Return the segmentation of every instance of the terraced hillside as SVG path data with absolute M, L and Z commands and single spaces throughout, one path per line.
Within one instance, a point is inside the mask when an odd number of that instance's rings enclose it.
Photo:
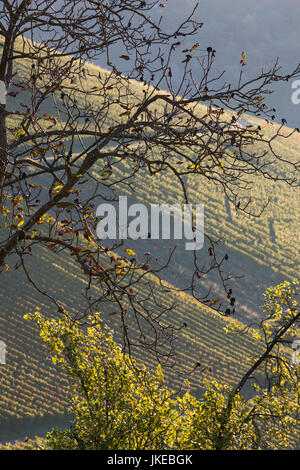
M 31 423 L 33 427 L 43 423 L 41 417 L 66 420 L 66 380 L 46 358 L 44 349 L 33 325 L 23 319 L 23 315 L 39 306 L 42 312 L 49 316 L 55 314 L 49 300 L 41 292 L 46 291 L 64 303 L 66 309 L 75 315 L 80 309 L 82 297 L 87 282 L 73 259 L 64 254 L 56 255 L 49 249 L 45 247 L 33 251 L 32 255 L 27 257 L 27 265 L 39 290 L 40 294 L 29 284 L 24 273 L 13 270 L 14 262 L 9 262 L 11 269 L 1 276 L 0 293 L 0 339 L 7 344 L 7 365 L 0 365 L 0 429 L 4 440 L 8 438 L 9 432 Z M 229 255 L 228 268 L 232 274 L 245 277 L 232 282 L 237 302 L 236 316 L 248 322 L 260 314 L 260 307 L 264 288 L 283 280 L 297 276 L 299 269 L 299 191 L 279 182 L 273 183 L 266 179 L 257 180 L 252 193 L 254 208 L 258 213 L 267 197 L 272 197 L 269 206 L 260 218 L 246 216 L 237 211 L 220 190 L 196 173 L 187 178 L 189 202 L 205 204 L 205 224 L 207 233 L 214 238 L 223 238 L 218 251 Z M 201 391 L 201 379 L 205 375 L 227 383 L 235 383 L 249 363 L 248 358 L 253 354 L 256 347 L 251 336 L 237 337 L 225 335 L 224 328 L 234 320 L 224 318 L 186 294 L 179 294 L 165 288 L 161 290 L 153 277 L 153 283 L 162 303 L 167 307 L 175 301 L 177 305 L 171 317 L 172 322 L 180 328 L 185 321 L 187 328 L 178 331 L 177 352 L 182 375 L 172 369 L 168 370 L 168 379 L 173 387 L 179 387 L 185 375 L 192 370 L 197 362 L 208 369 L 200 377 L 198 368 L 189 378 L 195 393 Z M 183 201 L 179 186 L 170 173 L 165 172 L 158 176 L 150 176 L 145 168 L 136 176 L 134 194 L 126 186 L 119 185 L 118 194 L 130 195 L 132 202 L 163 203 L 171 204 Z M 192 272 L 191 256 L 179 245 L 176 250 L 173 261 L 164 274 L 165 282 L 176 287 L 185 287 Z M 139 257 L 147 248 L 160 263 L 164 261 L 172 244 L 165 240 L 140 240 L 133 245 Z M 96 77 L 108 73 L 89 63 L 86 67 L 86 78 L 70 87 L 70 91 L 79 102 L 85 98 L 79 90 L 98 87 Z M 297 160 L 300 141 L 299 135 L 295 134 L 289 140 L 277 138 L 277 151 L 284 157 Z M 18 63 L 16 81 L 28 79 L 31 63 L 25 61 Z M 115 329 L 116 339 L 120 340 L 118 318 L 109 316 L 109 309 L 104 307 L 103 318 Z M 114 165 L 111 181 L 116 181 L 129 171 L 129 164 Z M 107 125 L 123 119 L 120 115 L 122 111 L 116 103 L 107 117 Z M 203 278 L 203 289 L 211 287 L 214 296 L 221 292 L 217 280 Z M 28 103 L 29 97 L 25 89 L 16 99 L 11 98 L 8 106 L 15 107 L 17 102 Z M 256 118 L 249 117 L 252 123 L 259 124 L 268 136 L 275 127 Z M 57 95 L 57 107 L 53 109 L 51 103 L 41 110 L 41 125 L 45 111 L 57 115 L 61 101 Z M 142 84 L 133 81 L 132 86 L 138 96 L 142 96 Z M 13 133 L 18 130 L 19 121 L 17 116 L 14 121 L 8 120 Z M 92 104 L 97 107 L 97 101 L 101 99 L 96 89 Z M 97 177 L 103 170 L 100 163 L 93 176 Z M 137 295 L 143 296 L 143 285 L 137 287 Z M 202 249 L 204 261 L 207 257 L 207 246 Z M 284 164 L 279 170 L 279 175 L 286 171 Z M 47 181 L 41 178 L 39 183 L 46 187 Z M 143 358 L 142 352 L 137 350 L 138 357 Z M 109 92 L 113 98 L 115 92 L 112 88 Z M 282 129 L 282 133 L 289 133 L 289 129 Z M 83 190 L 89 191 L 88 183 Z M 96 286 L 92 293 L 98 293 Z
M 217 251 L 222 257 L 226 252 L 229 256 L 228 265 L 223 266 L 234 276 L 243 278 L 230 280 L 238 302 L 235 315 L 247 323 L 260 315 L 262 302 L 262 294 L 268 286 L 299 276 L 299 234 L 300 222 L 298 209 L 300 201 L 299 189 L 292 189 L 286 185 L 265 181 L 257 184 L 252 198 L 257 213 L 266 199 L 271 196 L 271 201 L 262 216 L 258 218 L 246 216 L 238 212 L 217 187 L 204 179 L 200 181 L 191 175 L 187 179 L 188 194 L 190 202 L 204 205 L 205 217 L 205 229 L 212 238 L 221 240 Z M 122 194 L 127 195 L 130 202 L 144 202 L 150 208 L 150 204 L 159 204 L 163 202 L 172 205 L 183 201 L 179 182 L 175 181 L 172 174 L 166 172 L 159 176 L 149 176 L 146 171 L 136 178 L 134 196 L 127 187 L 122 188 Z M 183 288 L 187 286 L 192 274 L 193 264 L 192 254 L 185 251 L 183 243 L 176 241 L 177 247 L 169 268 L 162 275 L 177 287 Z M 140 240 L 131 246 L 140 254 L 150 250 L 161 263 L 166 260 L 174 242 L 163 240 Z M 223 295 L 216 278 L 202 278 L 203 292 L 210 287 L 216 296 Z M 111 181 L 118 178 L 129 170 L 123 167 L 115 168 Z M 201 261 L 207 261 L 207 244 L 199 254 Z M 295 148 L 290 150 L 296 155 L 297 141 L 300 145 L 300 139 L 294 140 Z
M 23 318 L 24 313 L 32 312 L 37 306 L 47 315 L 54 315 L 43 296 L 38 296 L 33 288 L 28 287 L 27 280 L 18 272 L 8 272 L 1 284 L 0 298 L 1 306 L 0 326 L 1 336 L 7 346 L 7 364 L 0 366 L 0 427 L 3 437 L 9 429 L 31 422 L 33 427 L 43 422 L 37 418 L 43 416 L 62 419 L 66 411 L 67 400 L 65 379 L 46 358 L 45 351 L 37 332 L 33 325 Z M 196 371 L 188 377 L 195 393 L 200 391 L 202 377 L 207 376 L 228 383 L 235 383 L 249 363 L 249 358 L 256 348 L 252 337 L 238 337 L 224 334 L 224 326 L 229 328 L 233 319 L 224 319 L 210 309 L 199 305 L 194 299 L 185 294 L 170 293 L 160 298 L 160 302 L 167 307 L 173 302 L 178 303 L 172 315 L 172 321 L 178 328 L 185 322 L 189 325 L 178 333 L 177 345 L 178 364 L 183 375 L 177 373 L 177 369 L 168 371 L 168 381 L 174 387 L 179 388 L 184 378 L 194 367 L 197 362 L 201 362 L 202 367 L 212 368 L 201 375 Z M 46 290 L 51 279 L 52 288 L 57 294 L 57 299 L 64 299 L 65 304 L 69 305 L 71 313 L 76 314 L 79 306 L 75 293 L 80 291 L 86 283 L 70 259 L 64 255 L 54 257 L 50 250 L 45 248 L 31 257 L 28 266 L 32 268 L 38 264 L 39 287 Z M 115 339 L 120 340 L 118 321 L 109 316 L 109 311 L 103 309 L 103 319 L 115 329 Z M 159 297 L 160 288 L 153 277 L 153 284 Z M 143 286 L 137 286 L 137 295 L 143 295 Z M 143 350 L 137 350 L 138 358 L 144 359 Z M 132 321 L 133 329 L 137 325 Z M 150 359 L 150 365 L 155 363 Z
M 231 282 L 237 301 L 236 316 L 246 322 L 260 315 L 262 293 L 269 285 L 296 277 L 299 272 L 299 234 L 300 220 L 299 213 L 300 193 L 299 188 L 289 186 L 279 181 L 274 182 L 262 177 L 256 177 L 252 192 L 252 211 L 257 214 L 270 198 L 269 204 L 261 217 L 252 217 L 235 210 L 234 204 L 229 202 L 222 189 L 196 172 L 185 177 L 190 202 L 204 204 L 205 210 L 205 230 L 210 237 L 221 240 L 219 247 L 220 256 L 226 252 L 229 256 L 228 269 L 231 275 L 239 277 Z M 116 185 L 118 195 L 131 195 L 131 202 L 145 202 L 149 208 L 151 203 L 163 203 L 172 204 L 183 200 L 181 189 L 178 181 L 170 170 L 152 176 L 146 169 L 137 173 L 134 180 L 134 193 L 125 185 Z M 68 85 L 70 96 L 83 106 L 88 99 L 91 107 L 98 107 L 102 101 L 101 93 L 98 89 L 98 76 L 107 77 L 107 91 L 112 101 L 118 97 L 114 85 L 114 78 L 106 71 L 91 64 L 87 64 L 84 77 Z M 272 142 L 272 146 L 283 161 L 276 170 L 279 178 L 289 171 L 284 160 L 299 161 L 300 134 L 296 133 L 286 139 L 292 130 L 281 126 L 280 131 L 281 136 Z M 179 244 L 176 250 L 173 262 L 163 276 L 177 287 L 185 287 L 189 282 L 193 268 L 191 259 Z M 278 124 L 268 123 L 257 118 L 244 116 L 254 125 L 259 125 L 266 136 L 266 144 L 252 145 L 251 153 L 269 151 L 267 140 L 279 128 Z M 56 126 L 63 125 L 62 99 L 58 93 L 55 106 L 51 101 L 45 103 L 40 110 L 40 124 L 46 126 L 50 123 L 44 118 L 45 111 L 59 117 Z M 32 64 L 29 60 L 17 61 L 15 81 L 27 82 Z M 125 120 L 124 110 L 115 102 L 110 108 L 106 120 L 106 126 Z M 147 251 L 149 247 L 163 259 L 172 244 L 167 241 L 156 242 L 147 240 Z M 129 171 L 131 163 L 125 164 L 115 164 L 110 180 L 111 183 L 117 181 Z M 8 106 L 14 109 L 21 103 L 29 104 L 31 94 L 24 89 L 17 97 L 10 99 Z M 210 287 L 216 297 L 222 294 L 216 278 L 202 279 L 203 292 Z M 144 86 L 140 83 L 132 81 L 129 85 L 137 98 L 142 96 Z M 13 133 L 18 129 L 18 115 L 8 123 Z M 97 178 L 103 170 L 100 164 L 93 171 L 92 176 Z M 241 204 L 249 195 L 249 190 L 240 193 Z M 145 251 L 145 244 L 141 241 L 136 248 L 141 252 Z M 96 90 L 88 98 L 84 95 L 83 90 Z M 207 250 L 205 246 L 201 253 L 201 258 L 206 259 Z M 199 105 L 199 114 L 204 113 L 205 106 Z M 186 153 L 192 157 L 192 149 L 186 149 Z M 86 185 L 81 190 L 88 191 L 90 186 Z M 47 181 L 43 180 L 43 185 L 47 188 Z M 157 147 L 154 152 L 161 150 Z M 76 150 L 81 150 L 79 145 Z

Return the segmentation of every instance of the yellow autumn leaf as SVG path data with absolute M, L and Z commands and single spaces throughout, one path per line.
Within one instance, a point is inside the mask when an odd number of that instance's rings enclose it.
M 129 254 L 131 256 L 135 256 L 136 254 L 134 251 L 128 248 L 125 249 L 127 250 L 125 250 L 127 254 Z
M 56 186 L 53 190 L 54 191 L 61 189 L 63 186 L 64 185 L 60 185 Z
M 126 273 L 124 270 L 120 269 L 116 271 L 116 275 L 125 275 Z

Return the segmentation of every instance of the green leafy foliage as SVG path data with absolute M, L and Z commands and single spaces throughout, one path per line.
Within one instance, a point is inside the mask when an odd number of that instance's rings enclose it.
M 54 363 L 58 363 L 72 380 L 71 391 L 71 409 L 76 417 L 70 431 L 53 431 L 48 437 L 49 444 L 55 449 L 113 449 L 150 449 L 173 448 L 189 394 L 182 399 L 174 397 L 173 393 L 165 389 L 163 375 L 160 365 L 154 375 L 149 374 L 144 366 L 139 367 L 127 357 L 123 355 L 121 350 L 113 340 L 110 332 L 105 330 L 98 315 L 89 318 L 90 325 L 84 333 L 67 317 L 63 320 L 46 320 L 38 312 L 31 316 L 41 329 L 41 335 L 47 344 Z
M 276 379 L 270 384 L 261 386 L 254 380 L 254 392 L 248 400 L 242 394 L 242 380 L 236 388 L 221 384 L 214 380 L 204 380 L 205 390 L 200 399 L 193 397 L 188 390 L 180 395 L 167 388 L 161 366 L 151 374 L 144 365 L 139 364 L 124 354 L 119 346 L 114 342 L 111 330 L 104 326 L 99 313 L 89 317 L 83 330 L 65 311 L 62 319 L 45 319 L 38 310 L 27 317 L 35 322 L 46 345 L 54 363 L 58 365 L 70 379 L 70 406 L 74 419 L 69 429 L 61 431 L 55 429 L 47 435 L 47 446 L 53 449 L 255 449 L 263 448 L 276 449 L 289 444 L 289 435 L 297 423 L 296 417 L 299 410 L 299 384 L 297 380 L 298 367 L 291 368 L 283 349 L 279 360 L 267 364 L 267 376 Z M 273 319 L 278 313 L 278 306 L 274 312 L 274 294 L 282 298 L 284 288 L 288 297 L 281 303 L 297 302 L 294 298 L 298 292 L 287 283 L 269 290 L 265 304 Z

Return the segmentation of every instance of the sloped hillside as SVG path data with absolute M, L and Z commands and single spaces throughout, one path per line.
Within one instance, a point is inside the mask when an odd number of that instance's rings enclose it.
M 37 294 L 21 272 L 7 272 L 1 283 L 0 300 L 1 304 L 0 325 L 1 338 L 7 345 L 7 365 L 0 365 L 0 427 L 3 436 L 8 430 L 29 422 L 34 426 L 39 424 L 39 417 L 43 416 L 62 419 L 66 410 L 67 401 L 66 390 L 67 382 L 46 357 L 45 350 L 34 326 L 23 318 L 23 314 L 34 311 L 37 306 L 48 316 L 55 314 L 43 296 Z M 161 297 L 162 291 L 154 277 L 152 281 L 162 304 L 167 308 L 173 303 L 177 304 L 170 318 L 176 327 L 181 327 L 184 321 L 188 326 L 177 333 L 176 349 L 178 365 L 174 370 L 167 371 L 168 381 L 173 387 L 179 388 L 185 377 L 189 378 L 194 392 L 200 391 L 202 377 L 207 376 L 228 383 L 235 383 L 249 363 L 249 356 L 255 352 L 255 345 L 252 337 L 238 337 L 225 334 L 224 327 L 229 328 L 233 320 L 221 317 L 210 309 L 202 306 L 188 295 L 171 292 Z M 57 299 L 62 299 L 70 308 L 70 313 L 77 314 L 80 303 L 75 294 L 85 287 L 86 282 L 70 258 L 64 255 L 54 256 L 49 249 L 43 248 L 30 258 L 28 268 L 38 268 L 39 287 L 43 290 L 49 287 L 49 279 L 51 279 L 51 287 L 56 293 Z M 109 316 L 110 310 L 104 306 L 103 319 L 114 328 L 116 341 L 121 341 L 118 320 Z M 193 374 L 189 374 L 197 362 L 201 362 L 201 367 L 209 367 L 202 375 L 196 370 Z M 143 349 L 136 349 L 136 355 L 141 360 L 145 360 Z M 136 287 L 136 295 L 143 295 L 143 285 Z M 149 365 L 155 366 L 154 358 L 150 358 Z M 136 323 L 131 319 L 132 328 L 136 330 Z
M 74 315 L 81 309 L 82 297 L 87 281 L 73 259 L 62 253 L 56 255 L 49 248 L 33 249 L 26 263 L 40 292 L 34 289 L 20 269 L 14 272 L 14 260 L 9 259 L 10 271 L 1 275 L 0 292 L 0 339 L 7 344 L 7 365 L 0 365 L 0 427 L 2 435 L 29 422 L 34 426 L 39 423 L 38 417 L 67 419 L 66 380 L 46 358 L 44 349 L 34 327 L 22 316 L 38 307 L 48 316 L 55 314 L 48 298 L 41 293 L 46 291 L 64 304 L 67 310 Z M 260 314 L 263 290 L 270 285 L 297 276 L 299 269 L 299 189 L 289 187 L 279 182 L 275 184 L 264 178 L 256 180 L 252 193 L 254 208 L 258 212 L 270 195 L 271 201 L 264 214 L 259 218 L 242 215 L 226 198 L 221 190 L 194 172 L 187 179 L 188 194 L 191 202 L 205 204 L 205 231 L 214 238 L 222 240 L 218 248 L 218 253 L 228 253 L 228 269 L 232 275 L 245 277 L 231 281 L 237 301 L 236 316 L 248 323 Z M 186 322 L 187 328 L 179 330 L 176 346 L 181 374 L 171 368 L 168 372 L 168 381 L 174 387 L 179 387 L 185 377 L 194 367 L 197 362 L 208 369 L 202 374 L 227 383 L 235 383 L 247 366 L 249 358 L 256 347 L 251 337 L 225 336 L 224 328 L 236 320 L 224 318 L 186 294 L 179 294 L 165 287 L 161 290 L 153 277 L 152 282 L 159 295 L 161 303 L 168 307 L 175 301 L 177 305 L 172 314 L 171 321 L 179 328 Z M 170 173 L 164 172 L 159 176 L 149 175 L 146 168 L 136 176 L 134 194 L 125 186 L 117 185 L 118 193 L 130 196 L 133 202 L 174 204 L 183 201 L 179 186 Z M 167 284 L 184 288 L 189 281 L 193 268 L 191 257 L 180 244 L 175 252 L 173 261 L 163 275 Z M 164 262 L 173 243 L 165 240 L 140 240 L 133 245 L 139 257 L 146 250 L 151 252 L 158 263 Z M 91 64 L 86 64 L 86 78 L 70 85 L 70 93 L 79 101 L 84 99 L 81 90 L 97 88 L 97 75 L 108 73 Z M 289 139 L 277 139 L 277 150 L 284 158 L 298 159 L 299 136 L 295 134 Z M 32 63 L 26 60 L 17 63 L 15 81 L 28 79 Z M 219 296 L 221 291 L 216 278 L 203 278 L 200 283 L 203 291 L 211 287 L 212 296 Z M 120 330 L 117 317 L 109 316 L 110 311 L 104 306 L 102 318 L 115 329 L 116 340 L 120 341 Z M 129 163 L 115 164 L 110 181 L 117 181 L 129 171 Z M 49 103 L 40 109 L 41 119 L 39 123 L 47 125 L 42 115 L 46 112 L 57 116 L 61 103 L 59 94 L 56 109 Z M 11 97 L 9 103 L 11 109 L 22 103 L 29 104 L 29 93 L 24 89 L 16 98 Z M 107 125 L 122 120 L 122 109 L 116 104 L 111 109 L 107 119 Z M 188 375 L 195 393 L 201 391 L 201 378 L 198 368 L 192 375 Z M 249 121 L 259 124 L 268 136 L 275 127 L 250 116 Z M 12 135 L 18 130 L 18 116 L 8 120 Z M 133 81 L 131 85 L 138 97 L 142 95 L 142 84 Z M 94 91 L 93 106 L 101 101 L 100 92 Z M 100 163 L 93 171 L 96 178 L 103 169 Z M 200 254 L 206 260 L 208 254 L 206 244 Z M 38 183 L 47 188 L 47 181 L 43 176 Z M 137 287 L 137 295 L 143 295 L 143 285 Z M 286 170 L 284 163 L 277 173 L 282 175 Z M 141 350 L 137 349 L 138 358 L 144 359 Z M 88 192 L 90 188 L 88 182 L 82 189 Z M 113 98 L 115 92 L 113 86 L 109 92 Z M 132 318 L 132 328 L 137 327 Z M 149 358 L 149 364 L 153 366 L 154 362 Z M 204 108 L 199 106 L 199 114 Z M 93 294 L 98 294 L 95 286 Z M 281 132 L 289 133 L 288 128 Z
M 231 281 L 237 303 L 236 316 L 246 322 L 259 316 L 263 291 L 271 284 L 277 283 L 297 276 L 299 272 L 299 238 L 300 218 L 298 209 L 300 201 L 300 192 L 298 187 L 292 187 L 279 181 L 274 182 L 262 177 L 256 177 L 250 194 L 252 199 L 251 207 L 254 214 L 259 214 L 265 203 L 270 200 L 269 204 L 261 217 L 250 217 L 236 210 L 233 204 L 229 202 L 222 189 L 196 172 L 190 175 L 186 179 L 189 201 L 194 204 L 203 204 L 205 209 L 205 230 L 210 237 L 220 241 L 218 251 L 221 257 L 225 252 L 230 256 L 225 270 L 238 278 Z M 125 185 L 115 184 L 117 194 L 130 196 L 132 202 L 145 202 L 149 208 L 152 203 L 162 203 L 173 204 L 184 200 L 179 183 L 171 172 L 152 175 L 146 170 L 137 172 L 134 181 L 134 192 Z M 110 77 L 107 83 L 107 92 L 112 101 L 117 98 L 117 92 L 114 88 L 114 78 L 106 71 L 92 64 L 86 64 L 85 76 L 68 85 L 68 92 L 72 98 L 77 100 L 78 105 L 84 107 L 87 99 L 91 107 L 97 108 L 102 102 L 101 90 L 98 90 L 98 75 Z M 277 172 L 279 178 L 290 171 L 284 160 L 299 161 L 300 134 L 295 133 L 287 139 L 291 129 L 282 126 L 280 132 L 281 136 L 272 142 L 272 147 L 283 160 L 278 166 Z M 179 287 L 185 287 L 189 282 L 193 267 L 191 256 L 182 251 L 183 247 L 178 244 L 170 267 L 164 274 L 166 280 Z M 266 144 L 252 144 L 251 153 L 269 151 L 268 138 L 279 129 L 278 124 L 270 123 L 251 116 L 244 116 L 255 126 L 260 126 L 266 137 Z M 39 113 L 41 126 L 50 125 L 44 118 L 45 111 L 59 117 L 56 126 L 63 125 L 62 99 L 58 93 L 55 106 L 49 101 L 42 106 Z M 163 260 L 173 243 L 163 240 L 158 242 L 141 240 L 136 248 L 142 252 L 150 247 Z M 32 64 L 29 60 L 17 61 L 15 81 L 27 82 Z M 115 102 L 110 108 L 106 120 L 107 126 L 124 120 L 124 110 Z M 130 171 L 131 161 L 127 163 L 115 163 L 110 178 L 111 183 L 118 181 Z M 30 104 L 30 91 L 18 89 L 19 94 L 9 100 L 8 107 L 17 110 L 20 103 Z M 211 287 L 213 296 L 223 295 L 216 278 L 202 279 L 201 284 L 203 292 Z M 143 84 L 132 80 L 129 85 L 137 98 L 143 95 Z M 14 121 L 8 120 L 12 134 L 18 129 L 18 116 L 14 116 Z M 100 164 L 93 169 L 92 175 L 96 177 L 104 170 Z M 249 190 L 240 193 L 241 202 L 249 196 Z M 203 247 L 200 258 L 207 259 L 207 248 Z M 83 90 L 94 90 L 93 95 L 87 98 L 84 94 Z M 205 106 L 199 105 L 199 114 L 205 113 Z M 89 191 L 89 184 L 82 186 L 82 191 Z M 47 187 L 47 179 L 41 179 L 42 186 Z M 192 149 L 186 149 L 186 153 L 192 157 Z M 152 152 L 160 152 L 159 145 Z

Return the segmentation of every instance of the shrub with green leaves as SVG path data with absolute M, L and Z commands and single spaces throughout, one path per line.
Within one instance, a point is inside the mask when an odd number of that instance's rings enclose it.
M 204 393 L 199 400 L 192 396 L 187 389 L 183 396 L 167 388 L 160 364 L 155 373 L 150 373 L 145 366 L 138 364 L 114 342 L 111 330 L 103 324 L 99 313 L 89 316 L 83 328 L 64 311 L 62 319 L 47 319 L 38 311 L 26 317 L 35 321 L 52 357 L 52 361 L 60 367 L 70 379 L 70 409 L 75 419 L 68 430 L 54 430 L 47 435 L 47 447 L 54 449 L 152 449 L 261 449 L 265 448 L 276 449 L 289 444 L 291 430 L 296 427 L 299 408 L 299 397 L 298 366 L 290 365 L 286 357 L 286 348 L 280 345 L 282 336 L 287 334 L 289 325 L 293 334 L 298 331 L 296 327 L 299 314 L 297 310 L 297 291 L 287 283 L 267 291 L 265 305 L 267 320 L 275 322 L 273 340 L 267 341 L 265 350 L 247 372 L 235 388 L 220 384 L 216 381 L 203 380 Z M 249 399 L 243 396 L 243 388 L 248 379 L 253 380 L 253 392 Z M 278 315 L 278 308 L 292 302 L 293 307 L 286 318 Z M 259 384 L 262 374 L 262 368 L 255 365 L 265 367 L 264 385 Z M 280 350 L 274 357 L 274 348 L 277 344 Z M 262 324 L 262 332 L 266 335 L 265 320 Z M 282 296 L 283 286 L 288 295 Z M 278 296 L 281 300 L 281 305 L 276 301 Z
M 123 354 L 121 348 L 113 341 L 111 331 L 104 327 L 98 314 L 89 319 L 90 325 L 84 333 L 69 317 L 58 320 L 46 320 L 37 312 L 32 316 L 41 330 L 41 335 L 47 344 L 52 355 L 53 362 L 59 364 L 71 379 L 71 401 L 70 406 L 75 418 L 71 428 L 65 431 L 54 430 L 48 437 L 51 446 L 56 449 L 158 449 L 174 447 L 186 405 L 190 397 L 187 393 L 182 400 L 165 387 L 161 368 L 159 365 L 155 374 L 151 375 L 144 366 L 139 366 Z

